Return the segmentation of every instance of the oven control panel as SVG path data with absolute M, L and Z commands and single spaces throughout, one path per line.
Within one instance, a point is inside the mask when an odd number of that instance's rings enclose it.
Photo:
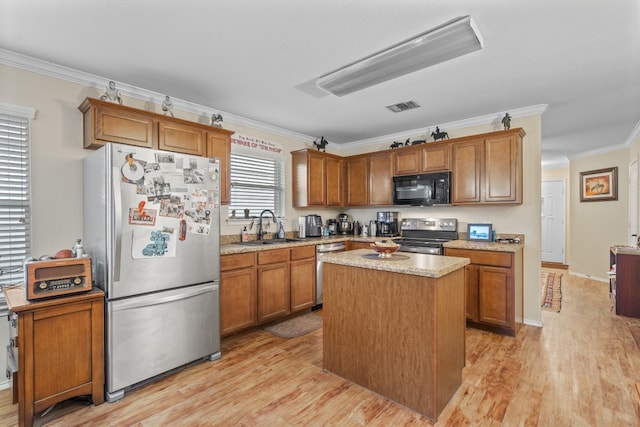
M 457 231 L 457 219 L 453 218 L 402 218 L 401 230 L 418 230 L 441 231 Z

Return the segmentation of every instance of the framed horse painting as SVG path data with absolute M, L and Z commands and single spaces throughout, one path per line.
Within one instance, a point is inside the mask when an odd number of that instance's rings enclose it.
M 580 172 L 580 202 L 618 200 L 617 187 L 617 166 L 611 168 L 601 169 L 592 171 Z

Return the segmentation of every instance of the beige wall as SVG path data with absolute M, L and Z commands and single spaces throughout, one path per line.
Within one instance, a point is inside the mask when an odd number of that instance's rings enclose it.
M 570 272 L 576 274 L 608 282 L 607 273 L 609 266 L 609 248 L 614 244 L 627 244 L 628 195 L 628 181 L 629 149 L 619 150 L 571 160 L 570 165 L 570 217 L 571 231 L 570 248 L 571 246 Z M 618 166 L 618 200 L 614 201 L 586 202 L 580 202 L 580 172 L 601 169 Z
M 82 203 L 81 199 L 82 169 L 81 160 L 86 153 L 82 146 L 82 114 L 76 109 L 87 96 L 98 97 L 103 90 L 11 67 L 0 65 L 0 102 L 36 108 L 38 117 L 32 123 L 31 133 L 32 145 L 32 190 L 33 200 L 32 223 L 32 255 L 52 254 L 59 249 L 70 247 L 75 239 L 82 236 Z M 541 116 L 512 119 L 512 128 L 523 127 L 527 134 L 524 140 L 524 204 L 515 206 L 428 208 L 401 209 L 401 216 L 451 216 L 459 219 L 462 227 L 470 221 L 491 221 L 499 233 L 517 233 L 526 235 L 525 262 L 525 321 L 536 324 L 540 322 L 539 294 L 540 246 L 540 180 Z M 263 131 L 232 125 L 225 122 L 225 128 L 256 137 L 264 138 L 282 144 L 288 184 L 291 174 L 289 152 L 310 145 L 304 142 Z M 293 209 L 291 205 L 291 187 L 287 184 L 286 215 L 286 230 L 293 229 L 292 222 L 300 215 L 319 212 L 324 219 L 334 218 L 341 210 Z M 451 138 L 499 130 L 499 122 L 449 132 Z M 377 211 L 398 210 L 392 207 L 375 209 L 344 210 L 360 221 L 374 220 Z M 221 234 L 239 234 L 243 223 L 229 223 L 222 219 Z M 159 107 L 134 99 L 125 99 L 126 105 L 160 112 Z M 356 148 L 356 152 L 375 151 L 388 148 L 389 141 L 375 146 Z M 206 118 L 174 110 L 177 117 L 203 122 Z M 327 151 L 342 155 L 354 154 L 338 150 L 330 144 Z M 228 209 L 224 206 L 220 215 L 226 219 Z

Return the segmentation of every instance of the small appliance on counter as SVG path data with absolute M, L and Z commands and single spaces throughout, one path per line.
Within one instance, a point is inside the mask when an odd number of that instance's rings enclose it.
M 346 234 L 351 234 L 354 232 L 353 223 L 349 221 L 349 215 L 345 213 L 342 213 L 337 216 L 337 234 L 345 235 Z
M 328 219 L 327 222 L 327 227 L 329 230 L 329 234 L 331 235 L 335 235 L 337 231 L 337 224 L 335 219 Z
M 313 214 L 306 216 L 305 229 L 305 237 L 321 237 L 323 234 L 323 224 L 321 216 Z
M 385 212 L 377 212 L 377 236 L 386 237 L 392 237 L 399 236 L 399 212 L 395 211 L 389 211 Z

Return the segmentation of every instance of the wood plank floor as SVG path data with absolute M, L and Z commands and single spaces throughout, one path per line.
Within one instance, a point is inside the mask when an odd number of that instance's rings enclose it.
M 543 328 L 525 326 L 516 337 L 505 337 L 473 329 L 467 329 L 467 364 L 463 373 L 463 383 L 439 418 L 437 426 L 638 426 L 637 395 L 634 383 L 640 382 L 640 352 L 631 331 L 640 331 L 640 319 L 620 317 L 611 312 L 607 284 L 570 276 L 565 269 L 562 288 L 563 297 L 561 313 L 542 311 Z M 70 401 L 60 404 L 46 416 L 38 419 L 36 425 L 57 426 L 212 426 L 371 426 L 434 425 L 419 414 L 322 370 L 321 330 L 293 339 L 279 338 L 261 330 L 223 339 L 223 357 L 220 361 L 200 363 L 168 377 L 126 394 L 123 400 L 94 407 Z M 12 405 L 10 390 L 0 391 L 0 426 L 17 426 L 17 405 Z

